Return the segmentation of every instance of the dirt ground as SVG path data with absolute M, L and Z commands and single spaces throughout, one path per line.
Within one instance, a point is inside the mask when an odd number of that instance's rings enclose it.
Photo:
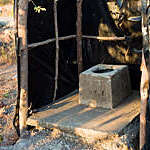
M 10 66 L 6 64 L 1 64 L 0 67 L 0 145 L 6 145 L 13 144 L 17 139 L 17 135 L 12 123 L 12 120 L 14 116 L 15 107 L 16 95 L 16 85 L 17 87 L 16 80 L 16 69 L 15 65 Z
M 13 22 L 9 21 L 9 20 L 12 15 L 12 5 L 3 5 L 5 6 L 0 6 L 1 10 L 0 17 L 0 27 L 0 146 L 5 145 L 14 144 L 18 137 L 14 128 L 12 122 L 14 116 L 16 97 L 16 89 L 17 85 L 16 72 L 16 65 L 14 64 L 15 60 L 15 54 L 12 44 L 13 46 L 13 30 L 12 28 Z M 10 59 L 14 60 L 13 61 L 12 63 Z M 4 26 L 2 25 L 6 23 L 6 25 Z M 5 19 L 6 17 L 6 21 Z

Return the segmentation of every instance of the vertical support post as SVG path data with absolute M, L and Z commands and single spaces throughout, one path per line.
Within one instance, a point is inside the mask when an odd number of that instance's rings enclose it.
M 140 150 L 142 150 L 144 147 L 146 143 L 146 118 L 147 102 L 148 98 L 149 82 L 149 76 L 148 71 L 146 65 L 146 63 L 145 58 L 143 53 L 142 56 L 143 54 L 142 58 L 141 71 L 142 71 L 141 82 L 140 89 L 141 99 L 140 118 Z
M 23 135 L 23 134 L 26 129 L 26 125 L 28 109 L 28 57 L 27 40 L 27 20 L 28 4 L 28 0 L 19 0 L 18 7 L 18 35 L 20 39 L 21 37 L 20 46 L 19 44 L 20 50 L 20 79 L 21 77 L 20 86 L 20 97 L 19 114 L 19 124 L 20 134 Z
M 55 30 L 56 44 L 56 56 L 55 61 L 56 59 L 55 64 L 55 86 L 54 93 L 53 102 L 56 98 L 56 97 L 58 86 L 58 77 L 59 63 L 59 43 L 58 32 L 58 28 L 57 13 L 57 0 L 54 0 L 54 18 Z
M 77 20 L 76 24 L 77 34 L 77 40 L 76 38 L 77 42 L 77 55 L 78 69 L 78 74 L 80 74 L 82 72 L 83 68 L 82 52 L 82 4 L 83 0 L 77 0 Z
M 20 136 L 19 129 L 19 121 L 18 123 L 19 119 L 18 121 L 19 115 L 19 109 L 20 93 L 20 64 L 19 49 L 19 45 L 18 30 L 18 0 L 14 0 L 14 15 L 15 31 L 15 42 L 16 54 L 17 70 L 17 81 L 18 79 L 17 88 L 17 97 L 16 110 L 13 122 L 13 124 L 16 129 L 18 136 Z
M 142 0 L 142 26 L 143 42 L 142 57 L 141 72 L 142 70 L 141 81 L 140 90 L 141 98 L 141 102 L 140 119 L 140 150 L 144 149 L 144 147 L 146 143 L 146 119 L 147 103 L 149 95 L 148 93 L 149 89 L 149 57 L 149 51 L 148 51 L 148 55 L 145 55 L 146 50 L 150 50 L 149 49 L 149 39 L 148 28 L 149 28 L 147 23 L 148 23 L 147 13 L 148 1 L 150 0 Z

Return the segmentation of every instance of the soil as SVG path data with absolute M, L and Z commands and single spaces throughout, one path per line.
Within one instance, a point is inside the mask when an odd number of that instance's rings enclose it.
M 4 146 L 12 144 L 14 144 L 18 138 L 15 128 L 13 127 L 13 123 L 12 121 L 14 117 L 15 111 L 15 107 L 17 91 L 16 92 L 17 84 L 16 69 L 16 65 L 14 64 L 15 60 L 15 54 L 14 49 L 12 49 L 14 34 L 12 17 L 12 8 L 13 6 L 9 4 L 9 5 L 0 6 L 1 11 L 0 14 L 0 146 Z M 13 59 L 13 64 L 10 64 L 10 61 L 7 59 Z
M 15 143 L 15 142 L 18 138 L 15 128 L 13 126 L 13 122 L 12 122 L 14 115 L 15 110 L 16 94 L 17 94 L 16 89 L 17 84 L 16 83 L 16 66 L 14 65 L 1 64 L 0 67 L 0 140 L 0 145 L 7 145 Z

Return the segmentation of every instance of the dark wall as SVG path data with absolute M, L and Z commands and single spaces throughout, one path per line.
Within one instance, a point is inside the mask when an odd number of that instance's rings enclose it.
M 132 48 L 140 49 L 142 44 L 141 43 L 142 38 L 138 36 L 136 39 L 131 40 L 127 41 L 115 42 L 102 41 L 87 39 L 83 39 L 83 56 L 84 70 L 94 65 L 102 63 L 115 64 L 131 64 L 133 65 L 129 65 L 133 88 L 137 88 L 139 84 L 140 77 L 139 66 L 133 64 L 139 64 L 140 64 L 140 55 L 137 55 L 132 52 Z M 55 42 L 49 44 L 35 48 L 29 51 L 29 98 L 32 103 L 32 108 L 37 108 L 47 104 L 51 102 L 53 98 L 54 89 L 55 67 Z M 83 0 L 83 17 L 82 21 L 83 25 L 82 27 L 84 35 L 111 36 L 115 36 L 136 35 L 137 32 L 141 34 L 141 29 L 140 22 L 127 22 L 127 17 L 137 13 L 138 15 L 138 11 L 132 12 L 133 11 L 124 11 L 126 17 L 124 19 L 121 23 L 121 26 L 118 26 L 118 21 L 114 19 L 105 0 L 97 0 L 93 1 L 89 0 Z M 76 59 L 77 59 L 76 44 L 76 39 L 70 39 L 72 40 L 60 41 L 60 49 L 59 72 L 58 89 L 57 94 L 57 98 L 59 98 L 78 88 L 78 77 Z M 54 21 L 53 12 L 53 1 L 47 0 L 34 0 L 35 4 L 39 6 L 46 8 L 46 11 L 42 11 L 38 13 L 34 11 L 34 6 L 31 2 L 29 3 L 28 24 L 28 43 L 39 42 L 51 38 L 55 37 Z M 76 34 L 76 0 L 58 0 L 58 24 L 59 36 L 65 36 L 69 35 Z M 129 0 L 130 6 L 132 5 L 131 0 Z M 128 10 L 130 9 L 125 7 L 124 10 Z M 119 13 L 122 13 L 122 10 L 119 10 Z M 138 44 L 137 44 L 137 38 L 139 40 Z
M 129 21 L 128 18 L 130 17 L 141 16 L 139 1 L 137 0 L 129 0 L 124 2 L 121 8 L 118 7 L 117 3 L 108 3 L 104 0 L 101 1 L 95 0 L 93 4 L 90 0 L 83 0 L 83 34 L 88 35 L 94 35 L 108 37 L 118 36 L 119 37 L 125 36 L 132 37 L 127 40 L 123 41 L 101 41 L 90 39 L 84 39 L 83 42 L 84 60 L 84 64 L 85 68 L 90 68 L 88 67 L 99 63 L 114 64 L 128 64 L 129 68 L 130 78 L 131 76 L 132 89 L 139 89 L 141 73 L 140 71 L 141 57 L 141 53 L 137 53 L 133 50 L 137 51 L 142 49 L 142 38 L 141 25 L 141 21 Z M 113 0 L 110 1 L 113 2 Z
M 29 99 L 32 104 L 32 108 L 37 108 L 50 103 L 52 101 L 54 92 L 55 72 L 55 42 L 49 44 L 35 48 L 29 51 Z M 55 37 L 55 33 L 53 11 L 53 1 L 45 0 L 38 0 L 34 1 L 36 5 L 46 8 L 46 11 L 42 11 L 39 13 L 34 12 L 34 6 L 31 2 L 29 3 L 28 22 L 28 43 L 31 43 L 43 41 Z M 77 88 L 78 88 L 78 84 L 77 65 L 73 63 L 76 59 L 76 41 L 73 39 L 65 41 L 60 41 L 59 75 L 58 80 L 58 84 L 57 99 L 67 94 Z M 58 24 L 59 36 L 71 35 L 76 33 L 76 5 L 75 0 L 59 0 L 58 5 Z

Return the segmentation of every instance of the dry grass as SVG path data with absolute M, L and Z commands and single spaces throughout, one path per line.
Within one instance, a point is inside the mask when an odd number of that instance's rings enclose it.
M 4 5 L 13 3 L 13 0 L 1 0 L 0 3 L 0 5 Z
M 14 47 L 13 45 L 7 45 L 6 43 L 6 47 L 4 42 L 4 46 L 0 47 L 0 62 L 2 63 L 6 63 L 11 64 L 15 63 L 16 57 Z
M 12 122 L 14 117 L 16 100 L 17 90 L 16 92 L 17 84 L 16 71 L 16 67 L 15 65 L 1 64 L 0 62 L 0 147 L 3 146 L 5 146 L 9 144 L 13 144 L 16 140 L 18 138 L 15 130 L 13 126 L 13 122 Z
M 13 30 L 9 29 L 7 29 L 1 32 L 0 33 L 0 40 L 1 38 L 0 43 L 1 43 L 0 46 L 0 63 L 7 63 L 11 64 L 15 63 L 16 59 L 15 51 L 14 40 Z
M 1 27 L 0 28 L 0 64 L 2 63 L 6 63 L 13 64 L 16 60 L 15 52 L 14 39 L 14 35 L 13 24 L 12 20 L 9 19 L 10 21 L 8 22 L 10 22 L 7 26 Z M 13 6 L 10 4 L 2 6 L 1 5 L 2 10 L 2 14 L 1 12 L 0 17 L 5 18 L 5 16 L 8 21 L 8 17 L 9 18 L 12 17 L 13 13 Z M 0 4 L 5 3 L 11 2 L 11 0 L 2 0 L 1 2 L 0 0 Z
M 12 4 L 2 5 L 0 3 L 0 7 L 2 12 L 0 13 L 0 17 L 12 17 L 13 15 L 13 5 Z

